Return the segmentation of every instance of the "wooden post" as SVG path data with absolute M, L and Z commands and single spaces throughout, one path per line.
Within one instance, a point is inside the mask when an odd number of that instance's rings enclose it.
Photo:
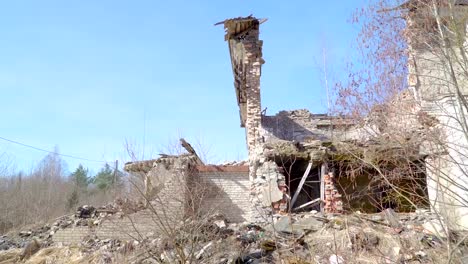
M 325 162 L 323 163 L 322 163 L 320 171 L 320 198 L 322 201 L 325 201 L 325 184 L 324 179 L 328 169 L 328 166 L 326 162 Z M 323 202 L 320 205 L 320 209 L 321 213 L 324 213 L 324 207 Z

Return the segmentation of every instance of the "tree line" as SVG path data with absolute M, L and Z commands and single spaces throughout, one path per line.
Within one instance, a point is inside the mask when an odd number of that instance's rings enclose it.
M 31 224 L 42 223 L 74 211 L 76 207 L 83 204 L 102 205 L 112 201 L 115 193 L 120 192 L 124 187 L 125 174 L 109 164 L 104 164 L 96 174 L 92 174 L 89 169 L 81 164 L 72 172 L 68 172 L 66 164 L 56 152 L 46 155 L 29 173 L 14 170 L 6 159 L 0 163 L 0 234 L 7 232 L 12 229 Z

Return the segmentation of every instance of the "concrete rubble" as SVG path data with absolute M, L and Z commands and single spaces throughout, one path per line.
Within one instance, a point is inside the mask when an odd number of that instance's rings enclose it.
M 63 216 L 56 219 L 52 222 L 41 226 L 32 226 L 17 232 L 13 232 L 0 236 L 0 250 L 6 250 L 16 248 L 25 248 L 29 242 L 35 239 L 40 240 L 43 246 L 48 246 L 52 244 L 52 237 L 58 230 L 81 226 L 96 226 L 100 224 L 102 220 L 110 216 L 114 215 L 118 217 L 122 217 L 127 214 L 141 210 L 143 207 L 140 203 L 132 202 L 127 199 L 117 199 L 114 203 L 108 204 L 104 206 L 96 207 L 85 205 L 78 207 L 76 212 L 73 214 Z
M 134 240 L 102 239 L 95 237 L 85 237 L 78 246 L 81 262 L 74 263 L 90 263 L 89 258 L 98 259 L 107 263 L 115 263 L 124 258 L 127 263 L 178 263 L 181 250 L 195 263 L 333 263 L 438 263 L 447 256 L 446 247 L 447 236 L 441 236 L 438 230 L 428 227 L 439 220 L 436 216 L 425 210 L 419 210 L 415 213 L 395 214 L 398 220 L 388 218 L 389 213 L 367 214 L 357 212 L 351 215 L 325 214 L 316 211 L 287 215 L 273 215 L 270 224 L 260 225 L 246 222 L 242 223 L 230 223 L 220 214 L 214 214 L 203 222 L 187 219 L 172 237 L 150 233 L 143 238 Z M 16 235 L 0 237 L 0 263 L 24 263 L 38 256 L 47 260 L 46 250 L 51 254 L 48 259 L 54 259 L 53 252 L 60 252 L 69 245 L 53 243 L 49 239 L 51 231 L 57 228 L 70 228 L 75 225 L 82 225 L 84 220 L 96 221 L 103 217 L 102 207 L 83 206 L 78 209 L 76 214 L 63 217 L 50 224 L 34 229 L 20 231 Z M 453 252 L 455 256 L 468 258 L 468 239 Z M 463 237 L 468 234 L 453 232 L 449 234 L 450 239 Z M 179 244 L 175 241 L 188 242 L 188 238 L 194 239 L 193 243 Z M 8 256 L 11 262 L 1 261 Z M 122 212 L 114 207 L 113 213 Z M 112 207 L 108 205 L 106 215 Z M 12 252 L 18 253 L 12 258 Z M 394 221 L 398 222 L 397 228 Z

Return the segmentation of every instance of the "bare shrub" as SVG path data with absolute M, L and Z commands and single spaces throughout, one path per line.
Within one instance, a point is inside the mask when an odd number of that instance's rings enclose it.
M 14 172 L 11 165 L 4 162 L 0 168 L 3 168 L 0 177 L 0 233 L 5 233 L 13 229 L 17 229 L 26 225 L 37 224 L 42 224 L 58 217 L 74 211 L 78 204 L 83 204 L 102 205 L 112 200 L 115 195 L 110 190 L 106 192 L 96 189 L 92 184 L 86 189 L 78 188 L 73 180 L 69 178 L 65 163 L 56 152 L 49 154 L 41 160 L 39 164 L 30 173 L 18 172 Z
M 468 79 L 468 60 L 466 44 L 466 25 L 468 14 L 465 6 L 455 4 L 459 1 L 445 0 L 441 1 L 431 0 L 394 1 L 378 0 L 355 13 L 353 20 L 361 26 L 361 32 L 357 39 L 363 67 L 359 69 L 351 67 L 348 81 L 336 86 L 336 113 L 352 118 L 360 125 L 356 132 L 358 140 L 370 142 L 380 148 L 380 152 L 367 151 L 369 146 L 343 145 L 341 151 L 351 158 L 341 163 L 358 171 L 362 168 L 373 171 L 379 188 L 384 187 L 389 202 L 403 202 L 413 208 L 421 207 L 420 200 L 439 216 L 439 223 L 446 227 L 444 237 L 450 237 L 450 231 L 466 228 L 468 207 L 468 177 L 467 170 L 468 138 L 466 116 L 468 111 L 466 83 Z M 448 255 L 453 257 L 460 242 L 446 241 Z M 422 192 L 416 187 L 420 184 L 417 175 L 425 174 L 427 189 Z M 450 257 L 448 262 L 455 261 Z

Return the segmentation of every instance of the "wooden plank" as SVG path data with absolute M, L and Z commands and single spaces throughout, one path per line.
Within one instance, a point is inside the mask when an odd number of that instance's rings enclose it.
M 302 177 L 302 178 L 296 191 L 291 201 L 290 208 L 292 208 L 295 202 L 296 201 L 299 194 L 302 189 L 304 183 L 306 179 L 309 174 L 312 167 L 312 163 L 310 162 L 307 167 L 306 171 Z
M 203 161 L 200 158 L 193 147 L 183 138 L 180 138 L 180 142 L 182 146 L 183 147 L 192 155 L 194 156 L 198 165 L 204 165 Z
M 300 206 L 293 209 L 293 211 L 308 207 L 309 206 L 316 204 L 320 202 L 321 202 L 323 201 L 319 198 L 315 199 Z
M 325 185 L 324 180 L 326 172 L 327 174 L 328 167 L 326 162 L 322 163 L 320 171 L 320 197 L 323 202 L 325 199 Z M 320 206 L 320 210 L 323 214 L 324 210 L 324 207 L 322 202 Z

